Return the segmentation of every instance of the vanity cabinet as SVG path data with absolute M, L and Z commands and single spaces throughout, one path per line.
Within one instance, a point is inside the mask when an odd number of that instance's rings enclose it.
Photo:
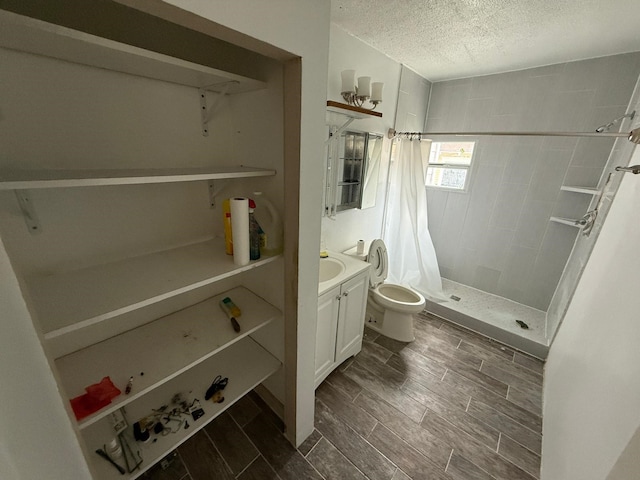
M 333 288 L 318 297 L 318 316 L 316 334 L 315 379 L 316 387 L 337 367 L 346 359 L 358 353 L 361 349 L 363 336 L 365 309 L 368 290 L 368 268 L 365 271 Z

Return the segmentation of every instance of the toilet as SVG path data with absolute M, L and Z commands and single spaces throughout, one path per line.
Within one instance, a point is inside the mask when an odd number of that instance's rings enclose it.
M 413 315 L 423 311 L 425 304 L 425 298 L 418 292 L 408 287 L 384 282 L 388 273 L 388 258 L 385 243 L 380 239 L 375 239 L 370 246 L 367 261 L 371 264 L 370 277 L 370 287 L 367 302 L 365 321 L 368 327 L 386 336 L 399 341 L 410 342 L 415 340 L 413 329 Z

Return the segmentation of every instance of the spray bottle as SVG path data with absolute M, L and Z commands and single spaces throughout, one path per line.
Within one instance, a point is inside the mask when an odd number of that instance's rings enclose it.
M 271 202 L 260 192 L 253 192 L 256 204 L 256 213 L 257 219 L 264 233 L 262 237 L 261 250 L 264 255 L 274 255 L 282 253 L 283 249 L 283 226 L 279 214 Z

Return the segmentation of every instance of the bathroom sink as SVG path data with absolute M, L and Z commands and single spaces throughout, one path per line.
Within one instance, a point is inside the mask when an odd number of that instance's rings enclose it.
M 346 267 L 344 263 L 340 260 L 329 257 L 320 259 L 319 278 L 319 282 L 326 282 L 335 278 L 344 272 Z

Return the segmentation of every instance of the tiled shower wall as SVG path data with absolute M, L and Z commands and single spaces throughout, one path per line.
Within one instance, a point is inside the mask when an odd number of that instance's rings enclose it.
M 584 194 L 560 191 L 561 185 L 597 187 L 614 141 L 606 139 L 543 137 L 478 137 L 469 191 L 462 193 L 428 189 L 429 224 L 443 277 L 546 311 L 579 231 L 575 228 L 549 221 L 550 216 L 578 218 L 585 214 L 592 198 Z M 499 74 L 437 83 L 433 83 L 425 131 L 593 131 L 596 127 L 624 114 L 640 71 L 640 52 Z

